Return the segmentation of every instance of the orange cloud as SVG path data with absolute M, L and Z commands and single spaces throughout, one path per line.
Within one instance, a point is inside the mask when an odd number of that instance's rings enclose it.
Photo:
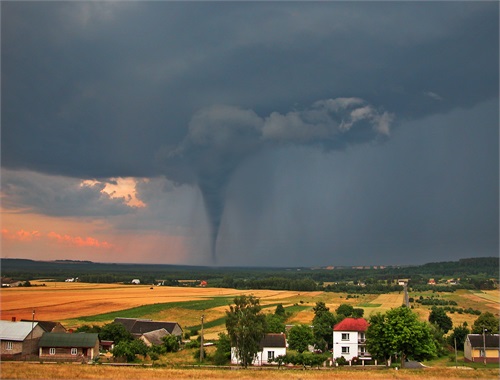
M 2 236 L 4 239 L 20 241 L 29 242 L 39 238 L 43 235 L 38 231 L 32 231 L 30 232 L 23 229 L 19 230 L 15 232 L 11 232 L 8 230 L 4 228 L 1 232 L 2 232 Z
M 50 241 L 54 241 L 58 243 L 81 247 L 89 247 L 109 249 L 115 246 L 105 241 L 99 241 L 98 239 L 91 237 L 87 237 L 83 238 L 79 236 L 73 236 L 66 234 L 62 235 L 52 231 L 45 235 L 36 230 L 30 232 L 23 229 L 16 231 L 11 231 L 5 228 L 1 229 L 2 239 L 13 241 L 21 242 L 25 243 L 48 238 Z
M 113 244 L 111 244 L 105 241 L 100 241 L 97 239 L 90 237 L 83 238 L 79 236 L 62 235 L 54 232 L 47 233 L 48 238 L 58 243 L 72 245 L 72 246 L 83 247 L 105 248 L 106 249 L 113 248 Z
M 105 193 L 109 195 L 110 198 L 122 198 L 125 204 L 131 207 L 135 207 L 139 208 L 146 207 L 146 204 L 140 200 L 137 196 L 136 185 L 137 187 L 138 180 L 134 178 L 128 177 L 124 178 L 120 177 L 118 178 L 111 178 L 112 182 L 106 182 L 104 187 L 101 191 L 101 193 Z M 101 184 L 102 182 L 95 180 L 85 180 L 81 182 L 81 186 L 93 186 L 97 184 Z

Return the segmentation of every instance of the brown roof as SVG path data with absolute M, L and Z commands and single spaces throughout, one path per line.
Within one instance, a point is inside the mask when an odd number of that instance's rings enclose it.
M 494 348 L 499 349 L 500 335 L 496 334 L 486 334 L 484 337 L 484 342 L 483 339 L 483 335 L 481 334 L 470 334 L 466 337 L 470 342 L 472 347 L 477 347 L 481 348 L 485 346 L 487 347 L 485 348 Z
M 161 345 L 164 343 L 163 342 L 162 338 L 168 335 L 170 335 L 170 333 L 163 328 L 161 328 L 161 329 L 148 332 L 143 334 L 143 338 L 144 336 L 151 344 L 156 345 Z
M 38 322 L 38 325 L 44 329 L 44 331 L 49 332 L 53 332 L 54 328 L 58 326 L 59 325 L 63 328 L 61 329 L 67 330 L 59 322 L 49 321 L 44 321 L 34 320 L 34 322 Z M 32 320 L 25 319 L 21 319 L 21 321 L 26 322 L 32 322 Z
M 286 335 L 284 334 L 266 334 L 259 344 L 260 348 L 269 347 L 286 347 Z
M 115 318 L 114 322 L 122 324 L 126 329 L 127 331 L 131 332 L 133 325 L 139 320 L 147 321 L 151 321 L 151 319 L 146 319 L 128 318 Z
M 114 322 L 123 324 L 127 330 L 132 334 L 137 335 L 141 335 L 145 333 L 161 329 L 165 329 L 171 335 L 178 324 L 174 322 L 154 321 L 146 319 L 119 318 L 115 318 Z

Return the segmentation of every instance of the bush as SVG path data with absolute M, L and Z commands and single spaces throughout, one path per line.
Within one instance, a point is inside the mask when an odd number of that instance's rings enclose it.
M 175 352 L 179 350 L 179 341 L 177 337 L 173 335 L 167 335 L 162 338 L 163 344 L 167 352 Z
M 200 346 L 200 341 L 196 340 L 190 340 L 189 342 L 185 344 L 185 348 L 189 349 L 194 348 L 199 348 Z
M 342 355 L 341 357 L 339 357 L 335 359 L 335 363 L 339 365 L 339 366 L 343 366 L 349 363 L 348 362 Z

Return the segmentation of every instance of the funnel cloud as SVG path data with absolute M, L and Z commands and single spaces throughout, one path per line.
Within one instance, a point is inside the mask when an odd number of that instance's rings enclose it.
M 284 114 L 273 112 L 269 115 L 261 117 L 253 111 L 232 106 L 222 105 L 211 106 L 199 111 L 194 115 L 189 124 L 188 134 L 181 144 L 167 153 L 165 167 L 165 176 L 180 183 L 184 181 L 185 173 L 180 177 L 176 178 L 179 162 L 190 173 L 189 177 L 200 190 L 202 195 L 206 213 L 211 224 L 211 252 L 213 263 L 216 263 L 217 239 L 225 204 L 226 189 L 233 173 L 244 160 L 262 150 L 285 145 L 310 145 L 326 151 L 343 148 L 352 144 L 384 139 L 389 136 L 391 125 L 394 120 L 394 115 L 386 111 L 378 110 L 360 98 L 338 98 L 315 101 L 308 109 L 291 111 Z M 173 162 L 174 171 L 169 173 L 169 159 Z

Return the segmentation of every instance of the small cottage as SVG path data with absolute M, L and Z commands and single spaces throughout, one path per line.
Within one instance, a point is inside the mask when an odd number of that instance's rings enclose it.
M 99 339 L 97 333 L 44 333 L 39 342 L 39 354 L 40 360 L 62 361 L 83 362 L 88 362 L 99 356 Z
M 286 355 L 287 347 L 286 334 L 278 334 L 270 333 L 265 335 L 262 339 L 259 344 L 259 351 L 253 360 L 252 365 L 260 366 L 263 365 L 278 364 L 272 361 L 279 356 L 283 356 Z M 236 350 L 233 346 L 231 349 L 231 364 L 240 364 L 240 360 L 236 355 Z
M 483 362 L 486 360 L 487 363 L 499 363 L 499 350 L 500 334 L 468 334 L 464 346 L 464 358 L 466 362 Z

